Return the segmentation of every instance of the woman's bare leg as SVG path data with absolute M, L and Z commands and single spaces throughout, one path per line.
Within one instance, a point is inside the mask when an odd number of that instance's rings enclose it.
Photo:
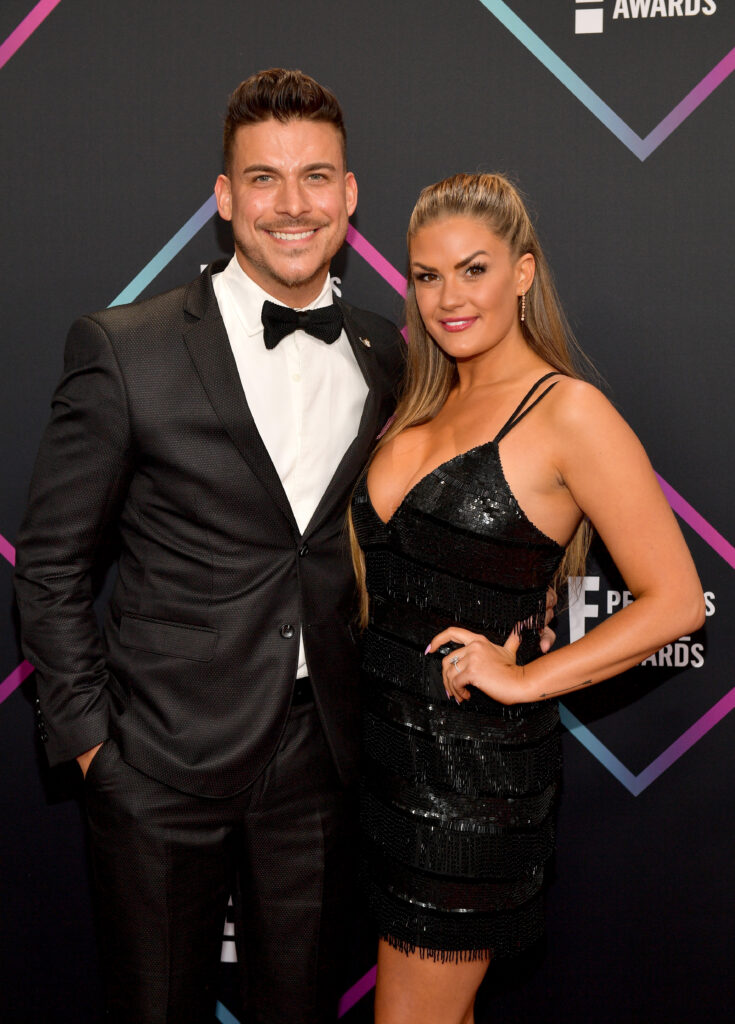
M 476 993 L 488 967 L 490 957 L 458 962 L 443 962 L 426 957 L 422 958 L 419 952 L 408 954 L 397 950 L 381 939 L 379 943 L 377 978 L 375 1000 L 375 1024 L 474 1024 L 474 1005 Z

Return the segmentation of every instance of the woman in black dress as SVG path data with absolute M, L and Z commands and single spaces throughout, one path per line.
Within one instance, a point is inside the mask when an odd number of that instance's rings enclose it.
M 352 506 L 353 546 L 363 601 L 365 778 L 362 807 L 368 899 L 380 932 L 376 1010 L 377 1024 L 472 1024 L 475 994 L 491 958 L 520 951 L 541 935 L 544 864 L 553 850 L 553 814 L 561 764 L 557 696 L 609 678 L 635 665 L 669 640 L 697 629 L 705 619 L 702 592 L 691 557 L 640 443 L 607 400 L 575 371 L 570 336 L 531 222 L 515 188 L 498 175 L 458 175 L 423 190 L 409 222 L 408 363 L 404 392 L 393 421 L 356 489 Z M 551 582 L 582 574 L 590 519 L 610 552 L 636 600 L 572 645 L 538 658 L 546 591 Z

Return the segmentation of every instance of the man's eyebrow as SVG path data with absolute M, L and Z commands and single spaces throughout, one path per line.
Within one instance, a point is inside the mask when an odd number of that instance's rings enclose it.
M 243 168 L 241 172 L 243 175 L 256 172 L 261 173 L 268 173 L 276 175 L 282 172 L 278 168 L 270 165 L 259 163 L 254 163 Z M 327 161 L 321 161 L 307 165 L 301 169 L 303 173 L 311 173 L 316 170 L 327 170 L 336 171 L 335 165 Z
M 256 171 L 261 172 L 274 173 L 278 173 L 277 168 L 264 164 L 255 163 L 244 167 L 241 172 L 243 174 L 251 173 Z
M 302 170 L 306 173 L 310 173 L 316 170 L 327 170 L 336 171 L 336 166 L 328 161 L 320 161 L 305 166 Z

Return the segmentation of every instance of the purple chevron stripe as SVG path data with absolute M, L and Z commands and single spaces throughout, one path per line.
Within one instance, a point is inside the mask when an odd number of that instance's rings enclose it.
M 375 965 L 343 994 L 339 1002 L 338 1013 L 338 1017 L 341 1018 L 358 1002 L 370 991 L 375 987 L 376 979 L 377 965 Z
M 0 684 L 0 704 L 2 704 L 24 681 L 34 671 L 34 667 L 27 661 L 23 660 Z
M 735 708 L 735 686 L 709 710 L 702 716 L 637 776 L 636 781 L 637 795 L 647 787 L 680 758 L 728 714 Z
M 645 160 L 668 136 L 674 132 L 705 99 L 735 70 L 735 48 L 733 48 L 641 142 L 639 157 Z
M 666 497 L 674 511 L 693 529 L 705 540 L 707 544 L 733 568 L 735 568 L 735 547 L 729 542 L 717 531 L 670 485 L 661 476 L 656 474 L 659 483 Z
M 714 91 L 735 68 L 735 49 L 731 50 L 702 80 L 646 137 L 642 138 L 599 96 L 520 18 L 515 14 L 504 0 L 480 0 L 484 7 L 492 14 L 592 113 L 632 152 L 643 161 Z
M 23 660 L 0 684 L 0 705 L 4 702 L 35 669 L 29 662 Z M 14 566 L 15 562 L 15 547 L 0 533 L 0 556 Z
M 377 966 L 376 964 L 362 977 L 347 990 L 340 999 L 338 1009 L 338 1018 L 342 1018 L 358 1002 L 370 991 L 375 987 Z M 220 1024 L 240 1024 L 239 1020 L 219 1001 L 216 1007 L 215 1015 Z
M 29 38 L 62 0 L 40 0 L 0 46 L 0 70 Z

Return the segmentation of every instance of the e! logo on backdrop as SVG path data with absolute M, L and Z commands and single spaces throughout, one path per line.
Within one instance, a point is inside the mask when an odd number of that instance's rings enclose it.
M 582 638 L 590 629 L 633 601 L 631 591 L 612 586 L 603 575 L 586 575 L 570 579 L 568 615 L 569 619 L 569 641 L 574 642 Z M 643 660 L 638 667 L 683 668 L 691 667 L 700 670 L 705 664 L 705 645 L 701 635 L 686 636 L 666 645 Z M 716 614 L 716 598 L 713 591 L 704 591 L 707 619 Z

